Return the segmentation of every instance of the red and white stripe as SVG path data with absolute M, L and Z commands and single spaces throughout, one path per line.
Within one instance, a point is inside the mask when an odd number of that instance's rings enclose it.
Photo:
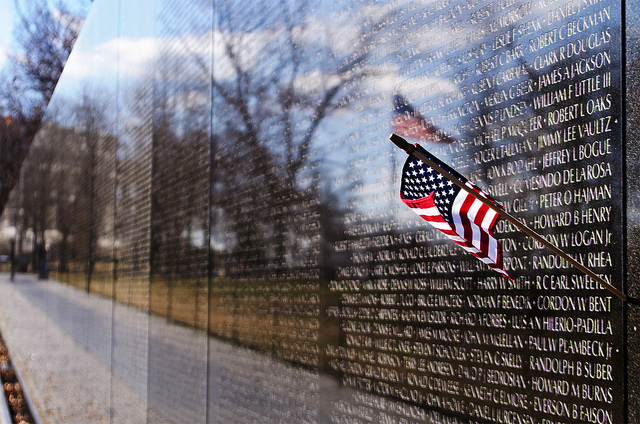
M 493 269 L 506 277 L 511 278 L 503 268 L 501 245 L 492 234 L 492 228 L 499 216 L 496 212 L 465 191 L 461 191 L 454 200 L 452 207 L 453 226 L 446 222 L 442 217 L 433 200 L 433 193 L 425 198 L 414 200 L 402 199 L 412 210 L 463 248 L 477 257 Z

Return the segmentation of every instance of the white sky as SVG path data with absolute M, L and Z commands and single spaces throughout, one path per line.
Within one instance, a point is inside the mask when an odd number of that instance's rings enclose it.
M 14 0 L 0 0 L 0 70 L 5 66 L 7 59 L 7 53 L 11 50 L 13 41 L 13 35 L 12 33 L 15 15 Z M 78 13 L 85 14 L 90 4 L 90 2 L 86 0 L 66 0 L 65 3 Z M 22 0 L 20 1 L 27 2 L 31 0 Z
M 4 67 L 7 57 L 7 53 L 12 41 L 12 32 L 14 13 L 13 0 L 0 0 L 0 68 Z

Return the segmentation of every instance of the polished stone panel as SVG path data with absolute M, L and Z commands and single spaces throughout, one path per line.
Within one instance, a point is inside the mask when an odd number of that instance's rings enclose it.
M 106 338 L 89 337 L 116 374 L 143 394 L 149 422 L 524 422 L 621 422 L 637 416 L 633 352 L 637 320 L 635 310 L 506 221 L 498 220 L 494 235 L 502 243 L 504 268 L 513 278 L 501 277 L 411 212 L 398 198 L 404 154 L 387 140 L 400 106 L 415 111 L 411 117 L 424 130 L 406 138 L 417 142 L 498 199 L 505 209 L 617 288 L 635 295 L 637 233 L 635 120 L 637 35 L 631 1 L 624 19 L 620 3 L 609 1 L 395 1 L 321 0 L 304 2 L 173 0 L 124 1 L 97 0 L 64 73 L 14 199 L 24 210 L 24 226 L 46 242 L 55 279 L 112 299 L 114 307 Z M 28 196 L 29 187 L 46 194 L 46 181 L 51 181 L 50 195 Z M 132 314 L 114 306 L 123 302 L 144 312 Z

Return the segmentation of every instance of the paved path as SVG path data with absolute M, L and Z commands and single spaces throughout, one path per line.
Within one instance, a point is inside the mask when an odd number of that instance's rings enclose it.
M 111 398 L 123 406 L 122 411 L 126 410 L 129 418 L 120 422 L 144 422 L 144 415 L 140 415 L 139 405 L 145 405 L 145 398 L 119 379 L 111 377 L 109 363 L 98 355 L 86 351 L 80 343 L 47 315 L 46 310 L 35 306 L 25 295 L 41 284 L 29 277 L 18 276 L 15 283 L 8 282 L 7 274 L 0 276 L 0 326 L 15 364 L 25 381 L 26 387 L 44 423 L 92 423 L 109 422 Z M 69 320 L 73 315 L 72 309 L 60 310 L 66 324 L 76 326 Z
M 337 393 L 337 385 L 333 379 L 291 366 L 261 354 L 206 337 L 204 332 L 173 324 L 162 318 L 151 316 L 135 308 L 124 306 L 53 281 L 39 281 L 30 276 L 17 276 L 14 283 L 9 282 L 7 274 L 0 274 L 0 325 L 11 353 L 44 422 L 86 423 L 95 422 L 174 422 L 327 422 L 319 393 Z
M 442 422 L 442 417 L 433 411 L 430 415 L 400 402 L 340 386 L 335 379 L 273 359 L 269 356 L 206 336 L 204 332 L 175 324 L 97 295 L 92 295 L 54 281 L 39 281 L 30 276 L 17 276 L 14 283 L 9 282 L 8 274 L 0 274 L 0 326 L 11 354 L 44 423 L 293 423 L 362 422 Z

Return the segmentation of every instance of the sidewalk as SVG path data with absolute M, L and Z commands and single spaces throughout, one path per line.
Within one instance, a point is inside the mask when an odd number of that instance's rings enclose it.
M 404 403 L 342 386 L 335 378 L 273 358 L 269 355 L 231 344 L 206 335 L 203 331 L 175 324 L 135 308 L 123 305 L 97 295 L 92 295 L 52 280 L 40 281 L 29 275 L 19 275 L 12 284 L 7 274 L 0 274 L 0 327 L 15 365 L 22 376 L 27 390 L 44 423 L 245 423 L 361 422 L 361 411 L 366 410 L 374 422 L 414 422 L 415 408 L 407 408 Z M 433 411 L 436 416 L 420 422 L 440 422 L 442 417 Z
M 145 423 L 223 422 L 228 423 L 265 422 L 329 422 L 326 406 L 352 390 L 339 387 L 336 380 L 274 359 L 269 356 L 206 336 L 202 331 L 171 323 L 163 318 L 151 316 L 135 308 L 119 304 L 98 295 L 91 295 L 53 280 L 40 281 L 31 276 L 19 275 L 14 283 L 9 282 L 8 274 L 0 274 L 0 326 L 15 364 L 25 381 L 26 388 L 36 406 L 44 423 L 99 423 L 104 422 Z
M 112 376 L 109 367 L 94 354 L 88 352 L 56 324 L 40 309 L 36 307 L 17 289 L 18 285 L 37 284 L 31 276 L 16 276 L 16 283 L 10 283 L 7 274 L 0 274 L 0 326 L 14 363 L 23 377 L 26 389 L 37 408 L 38 412 L 44 423 L 94 423 L 109 422 L 111 396 L 117 396 L 119 405 L 127 404 L 129 408 L 123 408 L 119 412 L 130 417 L 130 420 L 119 419 L 120 422 L 145 422 L 145 416 L 139 413 L 145 411 L 146 400 L 121 380 Z

